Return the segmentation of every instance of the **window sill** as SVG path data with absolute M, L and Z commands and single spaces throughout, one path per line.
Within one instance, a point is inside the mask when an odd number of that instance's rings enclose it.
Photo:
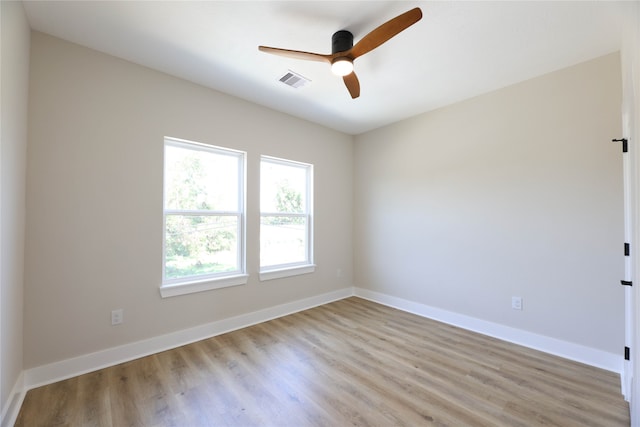
M 309 264 L 307 265 L 299 266 L 287 268 L 270 270 L 261 271 L 259 274 L 259 281 L 265 281 L 277 279 L 287 277 L 305 274 L 312 273 L 315 271 L 315 264 Z
M 215 279 L 208 279 L 200 281 L 178 283 L 178 284 L 165 284 L 160 287 L 161 298 L 163 298 L 188 294 L 227 287 L 242 285 L 246 284 L 249 276 L 245 274 L 240 274 L 242 275 L 231 276 Z

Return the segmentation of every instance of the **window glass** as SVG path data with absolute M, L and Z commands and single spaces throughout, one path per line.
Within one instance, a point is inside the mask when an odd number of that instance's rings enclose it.
M 307 181 L 308 167 L 296 165 L 290 165 L 278 163 L 268 160 L 263 159 L 261 166 L 261 212 L 302 213 L 306 212 Z
M 226 149 L 166 138 L 165 144 L 164 207 L 164 243 L 163 284 L 177 284 L 199 280 L 214 279 L 244 273 L 243 223 L 244 175 L 244 153 Z
M 311 198 L 312 165 L 267 157 L 263 157 L 261 162 L 260 193 L 261 216 L 260 231 L 260 263 L 261 271 L 295 267 L 312 264 L 312 223 Z
M 236 154 L 229 155 L 190 147 L 167 145 L 165 152 L 165 186 L 165 207 L 172 209 L 232 211 L 238 211 L 240 197 L 239 190 L 240 163 Z

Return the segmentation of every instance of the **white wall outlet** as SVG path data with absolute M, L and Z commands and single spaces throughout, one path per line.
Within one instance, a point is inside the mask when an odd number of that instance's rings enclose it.
M 123 309 L 116 309 L 111 312 L 111 324 L 113 325 L 117 325 L 123 323 Z
M 517 310 L 522 310 L 522 297 L 514 296 L 512 298 L 512 309 Z

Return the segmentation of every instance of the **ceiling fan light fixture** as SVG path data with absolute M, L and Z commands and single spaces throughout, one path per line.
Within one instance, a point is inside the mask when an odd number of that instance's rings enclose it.
M 331 65 L 331 69 L 334 74 L 340 76 L 345 76 L 353 72 L 354 68 L 353 63 L 349 58 L 343 57 L 339 57 L 334 60 Z

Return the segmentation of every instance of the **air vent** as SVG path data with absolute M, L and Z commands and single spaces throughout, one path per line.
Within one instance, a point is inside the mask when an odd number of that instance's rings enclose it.
M 290 70 L 286 74 L 279 79 L 279 81 L 287 85 L 297 89 L 312 81 Z

